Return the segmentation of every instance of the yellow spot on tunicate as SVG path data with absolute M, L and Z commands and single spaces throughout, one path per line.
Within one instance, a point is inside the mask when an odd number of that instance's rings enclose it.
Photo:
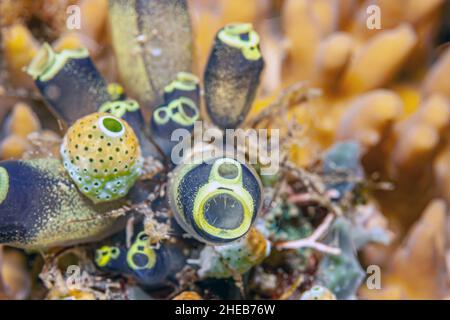
M 112 84 L 108 84 L 107 89 L 108 93 L 112 99 L 112 100 L 116 100 L 119 99 L 122 94 L 123 96 L 124 91 L 123 87 L 120 85 L 116 83 L 110 83 Z
M 376 88 L 389 81 L 406 61 L 408 56 L 411 52 L 416 44 L 417 38 L 415 31 L 410 25 L 406 24 L 391 30 L 384 31 L 370 39 L 354 56 L 349 67 L 346 72 L 340 85 L 345 92 L 354 94 Z

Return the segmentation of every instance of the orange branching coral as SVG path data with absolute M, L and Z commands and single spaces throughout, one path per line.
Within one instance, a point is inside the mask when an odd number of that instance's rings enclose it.
M 399 119 L 403 108 L 401 99 L 394 92 L 385 90 L 376 90 L 357 97 L 346 110 L 343 115 L 336 134 L 337 138 L 342 140 L 349 139 L 357 139 L 364 147 L 368 148 L 377 146 L 383 138 L 386 132 L 392 125 L 394 121 Z
M 433 150 L 438 147 L 439 143 L 450 123 L 450 105 L 445 97 L 438 95 L 434 95 L 424 100 L 424 101 L 416 112 L 408 118 L 397 124 L 396 130 L 395 134 L 398 138 L 392 154 L 392 164 L 395 168 L 394 169 L 393 175 L 399 176 L 408 173 L 404 171 L 413 170 L 418 166 L 422 166 L 429 161 L 428 155 L 433 155 Z
M 387 30 L 380 33 L 372 38 L 360 48 L 354 56 L 350 65 L 344 76 L 340 86 L 343 91 L 350 93 L 358 93 L 379 87 L 384 84 L 392 78 L 405 61 L 416 43 L 416 36 L 414 30 L 408 25 L 402 25 L 392 30 Z
M 31 14 L 30 8 L 32 1 L 28 0 L 5 0 L 0 2 L 0 22 L 1 26 L 10 25 L 20 20 L 29 18 Z
M 357 140 L 363 148 L 363 164 L 368 177 L 376 182 L 390 182 L 389 188 L 374 187 L 373 194 L 396 233 L 397 242 L 385 249 L 371 248 L 366 262 L 386 265 L 395 251 L 395 262 L 388 267 L 389 276 L 383 279 L 383 291 L 364 290 L 361 295 L 366 298 L 442 298 L 449 294 L 441 284 L 449 273 L 443 266 L 444 247 L 435 243 L 445 238 L 448 231 L 439 228 L 445 225 L 445 202 L 450 203 L 450 150 L 448 143 L 450 120 L 450 90 L 448 76 L 450 69 L 450 50 L 434 50 L 437 30 L 442 21 L 441 12 L 444 1 L 406 1 L 402 5 L 393 1 L 367 1 L 360 5 L 357 1 L 341 1 L 336 12 L 324 10 L 320 17 L 314 6 L 324 5 L 306 1 L 284 1 L 282 20 L 284 39 L 279 41 L 279 53 L 270 57 L 278 57 L 282 67 L 278 68 L 281 87 L 296 81 L 308 80 L 312 86 L 322 89 L 322 98 L 299 104 L 288 112 L 288 119 L 297 119 L 301 127 L 297 142 L 291 149 L 290 157 L 300 166 L 312 165 L 321 151 L 338 140 Z M 367 6 L 375 3 L 381 7 L 382 29 L 367 29 Z M 270 76 L 272 81 L 266 88 L 278 88 L 273 83 L 278 69 L 273 69 L 265 76 Z M 407 246 L 395 249 L 399 242 L 407 234 Z M 439 253 L 438 261 L 434 261 L 430 251 Z M 278 120 L 274 119 L 272 125 L 277 127 Z M 437 196 L 445 199 L 433 201 Z M 417 221 L 425 209 L 424 217 Z M 415 228 L 407 232 L 415 222 Z M 286 124 L 286 116 L 282 114 L 283 120 Z M 333 14 L 337 15 L 337 25 Z
M 84 18 L 81 21 L 81 33 L 86 36 L 98 42 L 104 38 L 106 33 L 106 27 L 107 17 L 108 9 L 107 11 L 108 1 L 106 0 L 82 0 L 80 3 L 81 16 Z
M 444 95 L 450 99 L 450 84 L 448 80 L 448 75 L 450 71 L 450 47 L 442 55 L 439 60 L 435 63 L 424 81 L 424 89 L 427 94 L 436 93 L 440 93 Z
M 80 14 L 81 19 L 80 20 L 80 30 L 69 30 L 61 34 L 60 36 L 53 45 L 56 51 L 60 51 L 64 49 L 75 49 L 84 47 L 88 49 L 91 56 L 96 58 L 101 52 L 102 47 L 99 43 L 104 39 L 106 32 L 107 12 L 107 0 L 84 0 L 79 2 Z
M 17 103 L 13 109 L 7 129 L 12 134 L 25 138 L 32 132 L 40 130 L 40 124 L 39 120 L 29 106 L 23 103 Z
M 288 82 L 309 79 L 313 76 L 316 52 L 320 42 L 321 36 L 321 31 L 310 6 L 310 2 L 305 0 L 287 0 L 283 6 L 282 19 L 282 24 L 285 36 L 287 40 L 287 58 L 284 67 L 284 77 L 286 77 Z
M 434 170 L 439 188 L 439 192 L 442 197 L 446 200 L 449 205 L 450 203 L 450 145 L 447 145 L 438 155 L 435 160 L 434 165 Z
M 377 141 L 367 153 L 364 159 L 364 163 L 367 171 L 372 174 L 376 174 L 381 180 L 393 182 L 393 190 L 379 190 L 374 193 L 384 209 L 384 213 L 404 231 L 417 219 L 421 212 L 437 192 L 433 172 L 433 161 L 445 142 L 445 138 L 450 122 L 450 106 L 448 100 L 440 95 L 433 95 L 423 101 L 417 111 L 391 126 L 389 130 L 378 133 L 383 137 L 382 141 Z M 364 137 L 362 129 L 359 134 L 355 134 L 354 137 Z M 355 122 L 361 122 L 362 117 Z
M 313 163 L 317 152 L 311 153 L 312 149 L 323 149 L 335 141 L 352 139 L 360 142 L 363 148 L 363 163 L 369 176 L 379 181 L 392 181 L 392 190 L 375 191 L 375 195 L 390 220 L 399 224 L 404 232 L 419 216 L 431 199 L 441 192 L 435 182 L 432 163 L 445 143 L 449 125 L 449 100 L 450 89 L 445 78 L 449 71 L 450 51 L 442 52 L 438 60 L 434 62 L 429 72 L 425 72 L 430 60 L 437 52 L 432 50 L 438 27 L 441 23 L 441 12 L 444 2 L 440 0 L 425 2 L 410 0 L 401 3 L 390 1 L 345 1 L 335 9 L 326 1 L 285 1 L 283 6 L 282 25 L 287 46 L 282 79 L 283 84 L 306 79 L 323 90 L 323 98 L 298 107 L 297 118 L 306 132 L 303 146 L 295 146 L 290 157 L 300 165 Z M 368 7 L 375 4 L 381 11 L 381 29 L 371 29 L 367 28 Z
M 316 62 L 317 70 L 316 74 L 317 84 L 322 87 L 332 92 L 337 89 L 335 85 L 340 79 L 352 56 L 354 43 L 352 38 L 349 34 L 342 32 L 336 32 L 325 38 L 319 46 Z
M 414 226 L 407 236 L 403 245 L 398 248 L 391 259 L 390 265 L 381 275 L 382 286 L 381 290 L 370 290 L 363 287 L 361 294 L 364 298 L 387 299 L 437 299 L 445 297 L 448 293 L 446 259 L 445 257 L 448 246 L 446 223 L 448 209 L 443 200 L 436 199 L 427 207 L 419 221 Z
M 7 27 L 2 28 L 3 45 L 5 61 L 11 83 L 15 85 L 20 85 L 26 87 L 32 87 L 32 80 L 23 72 L 23 68 L 28 65 L 36 53 L 39 47 L 36 40 L 29 30 L 23 24 L 18 23 Z
M 2 159 L 20 159 L 25 152 L 30 148 L 29 142 L 25 139 L 16 135 L 12 135 L 5 138 L 2 142 L 0 148 L 0 154 Z
M 14 107 L 7 121 L 5 128 L 8 135 L 2 142 L 0 145 L 0 158 L 5 159 L 20 159 L 25 152 L 31 148 L 31 146 L 27 138 L 29 134 L 40 130 L 41 126 L 40 121 L 29 106 L 23 103 L 17 103 Z

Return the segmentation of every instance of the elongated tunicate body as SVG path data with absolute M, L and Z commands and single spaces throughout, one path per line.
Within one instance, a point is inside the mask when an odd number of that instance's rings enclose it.
M 250 229 L 262 205 L 262 187 L 259 178 L 253 169 L 247 165 L 231 158 L 217 158 L 215 159 L 205 159 L 201 164 L 182 164 L 178 166 L 169 182 L 169 202 L 176 219 L 183 229 L 198 240 L 206 243 L 219 245 L 228 243 L 243 237 Z
M 251 24 L 231 24 L 226 26 L 217 33 L 212 51 L 209 58 L 204 77 L 205 87 L 205 99 L 207 112 L 214 123 L 223 129 L 230 128 L 235 128 L 242 123 L 249 111 L 254 100 L 260 80 L 260 76 L 264 66 L 264 62 L 259 49 L 259 36 L 253 29 Z
M 96 68 L 89 56 L 87 49 L 69 50 L 64 50 L 56 54 L 48 44 L 44 44 L 27 69 L 28 74 L 32 76 L 41 94 L 52 111 L 59 119 L 70 125 L 80 118 L 91 113 L 96 112 L 101 105 L 110 99 L 106 83 Z
M 192 33 L 188 8 L 186 0 L 109 0 L 109 17 L 111 28 L 114 48 L 116 55 L 121 81 L 130 95 L 138 100 L 149 113 L 163 102 L 164 89 L 176 76 L 180 72 L 190 72 L 192 67 Z
M 198 77 L 193 74 L 186 72 L 179 72 L 174 80 L 164 88 L 164 100 L 166 104 L 181 97 L 190 98 L 196 105 L 200 105 L 200 90 L 199 81 Z
M 132 240 L 131 246 L 127 247 L 123 237 L 113 240 L 97 249 L 95 255 L 95 260 L 96 264 L 101 270 L 131 277 L 137 280 L 140 285 L 152 288 L 163 286 L 168 283 L 168 280 L 173 277 L 185 264 L 185 259 L 182 253 L 176 246 L 163 243 L 156 248 L 149 243 L 149 237 L 140 229 L 142 231 L 137 231 Z
M 84 242 L 104 237 L 114 231 L 116 226 L 120 226 L 120 222 L 107 213 L 112 210 L 119 208 L 123 203 L 117 202 L 101 205 L 95 205 L 80 193 L 57 159 L 40 159 L 38 160 L 16 161 L 5 161 L 0 163 L 0 243 L 27 248 L 39 248 Z

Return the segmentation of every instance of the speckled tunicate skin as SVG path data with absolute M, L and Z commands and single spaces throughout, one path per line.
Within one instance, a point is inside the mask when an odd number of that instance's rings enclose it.
M 185 258 L 180 249 L 176 245 L 172 245 L 168 243 L 164 243 L 158 248 L 152 249 L 155 253 L 155 264 L 150 268 L 146 268 L 135 270 L 127 263 L 127 255 L 130 249 L 126 245 L 126 234 L 122 231 L 109 240 L 107 246 L 114 246 L 120 250 L 119 256 L 115 259 L 111 259 L 105 266 L 101 267 L 97 265 L 101 270 L 114 273 L 124 274 L 132 277 L 137 280 L 139 284 L 149 288 L 153 288 L 160 287 L 167 283 L 167 279 L 171 278 L 185 266 Z M 145 264 L 144 257 L 138 254 L 134 257 L 135 262 L 141 265 Z M 143 230 L 141 226 L 135 226 L 134 234 L 137 235 Z M 136 237 L 130 241 L 136 241 Z
M 167 157 L 170 157 L 173 147 L 180 142 L 178 141 L 172 141 L 172 133 L 176 130 L 182 128 L 192 132 L 194 125 L 184 126 L 175 122 L 171 118 L 166 124 L 157 124 L 155 120 L 155 113 L 160 108 L 169 106 L 170 103 L 180 99 L 180 98 L 192 101 L 198 111 L 199 111 L 200 101 L 200 87 L 198 83 L 194 86 L 184 88 L 176 87 L 176 83 L 179 82 L 183 83 L 183 79 L 181 82 L 177 76 L 164 90 L 164 105 L 155 109 L 151 116 L 150 123 L 150 128 L 151 136 L 153 140 Z M 192 76 L 199 80 L 194 75 L 190 74 Z
M 42 95 L 51 109 L 58 118 L 70 125 L 80 118 L 96 111 L 101 105 L 109 100 L 109 96 L 106 83 L 94 65 L 90 57 L 67 60 L 63 67 L 57 74 L 47 81 L 41 81 L 38 76 L 35 82 Z
M 120 226 L 122 222 L 105 213 L 120 207 L 124 203 L 114 202 L 103 205 L 95 205 L 88 199 L 82 195 L 66 173 L 63 167 L 57 159 L 41 159 L 37 160 L 17 161 L 5 161 L 0 163 L 0 167 L 4 168 L 8 173 L 9 179 L 9 187 L 6 197 L 0 204 L 0 243 L 27 248 L 40 248 L 84 242 L 109 235 L 116 227 Z
M 264 62 L 262 57 L 256 60 L 249 60 L 245 58 L 240 49 L 228 45 L 224 43 L 216 36 L 213 48 L 206 68 L 204 77 L 206 109 L 212 121 L 221 128 L 235 128 L 242 123 L 249 111 L 257 90 L 260 80 L 260 76 L 264 66 Z
M 150 113 L 155 107 L 162 103 L 163 89 L 176 77 L 177 73 L 182 71 L 189 72 L 192 68 L 193 55 L 191 23 L 186 0 L 109 0 L 109 15 L 111 23 L 111 32 L 119 70 L 123 83 L 130 95 L 139 100 Z
M 197 106 L 200 105 L 200 86 L 197 84 L 193 90 L 189 90 L 175 89 L 169 92 L 165 89 L 164 92 L 164 102 L 167 104 L 172 101 L 181 97 L 185 97 L 191 99 Z
M 193 220 L 193 209 L 195 198 L 200 188 L 207 183 L 211 170 L 213 161 L 210 158 L 210 163 L 192 164 L 188 164 L 180 165 L 175 171 L 169 184 L 170 188 L 169 192 L 170 196 L 169 201 L 172 208 L 176 208 L 174 212 L 175 217 L 181 226 L 196 238 L 201 241 L 213 244 L 217 244 L 230 242 L 237 239 L 221 239 L 205 233 L 196 226 Z M 262 192 L 261 186 L 254 172 L 246 165 L 241 163 L 243 171 L 243 187 L 249 192 L 252 197 L 254 210 L 253 215 L 253 222 L 255 220 L 262 204 L 261 194 Z
M 125 196 L 140 175 L 142 166 L 142 161 L 140 146 L 134 131 L 126 122 L 106 113 L 94 113 L 78 120 L 68 131 L 64 139 L 61 149 L 64 166 L 79 189 L 83 193 L 96 203 L 113 200 Z M 119 122 L 124 129 L 120 136 L 114 137 L 100 129 L 99 121 L 106 118 Z
M 132 127 L 139 141 L 139 145 L 140 145 L 143 157 L 152 157 L 156 159 L 161 159 L 161 155 L 152 142 L 148 138 L 146 132 L 147 129 L 141 110 L 134 111 L 128 112 L 121 118 L 124 120 Z
M 163 1 L 153 0 L 135 0 L 135 4 L 136 10 L 139 14 L 137 20 L 139 30 L 148 36 L 147 42 L 144 43 L 144 48 L 149 54 L 144 55 L 144 59 L 147 71 L 151 78 L 152 85 L 157 93 L 161 94 L 165 86 L 169 84 L 176 76 L 179 71 L 190 71 L 192 66 L 192 34 L 188 9 L 186 0 L 167 0 Z

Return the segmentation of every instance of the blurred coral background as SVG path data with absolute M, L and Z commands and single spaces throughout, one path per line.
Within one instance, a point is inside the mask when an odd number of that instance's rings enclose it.
M 273 102 L 283 90 L 300 81 L 305 87 L 318 89 L 319 94 L 306 102 L 290 107 L 285 117 L 274 119 L 267 125 L 273 128 L 283 128 L 289 120 L 294 120 L 302 126 L 296 133 L 297 142 L 289 151 L 290 159 L 301 167 L 313 166 L 321 153 L 339 140 L 357 140 L 363 149 L 363 162 L 369 196 L 383 215 L 381 223 L 392 232 L 393 240 L 389 246 L 373 245 L 365 247 L 360 256 L 363 265 L 379 264 L 382 270 L 382 290 L 369 290 L 363 286 L 357 296 L 363 299 L 450 299 L 450 219 L 448 213 L 450 198 L 450 45 L 450 1 L 438 0 L 366 0 L 189 0 L 195 36 L 196 74 L 202 75 L 215 34 L 224 24 L 232 22 L 251 22 L 261 37 L 261 48 L 266 64 L 260 91 L 252 110 L 252 115 L 256 115 Z M 0 120 L 12 110 L 10 120 L 1 127 L 0 159 L 20 158 L 33 152 L 35 146 L 30 139 L 36 131 L 58 140 L 58 124 L 36 97 L 32 81 L 22 70 L 31 60 L 44 40 L 50 42 L 56 51 L 68 48 L 87 47 L 98 68 L 108 81 L 117 81 L 117 73 L 111 47 L 107 16 L 107 0 L 0 0 L 0 15 L 2 46 L 0 85 Z M 21 299 L 31 287 L 29 272 L 24 257 L 17 251 L 4 250 L 0 254 L 2 287 L 7 288 L 0 296 Z M 68 31 L 66 27 L 66 7 L 77 3 L 81 9 L 82 20 L 81 30 Z M 381 8 L 381 28 L 371 30 L 365 25 L 369 16 L 366 10 L 373 3 Z

